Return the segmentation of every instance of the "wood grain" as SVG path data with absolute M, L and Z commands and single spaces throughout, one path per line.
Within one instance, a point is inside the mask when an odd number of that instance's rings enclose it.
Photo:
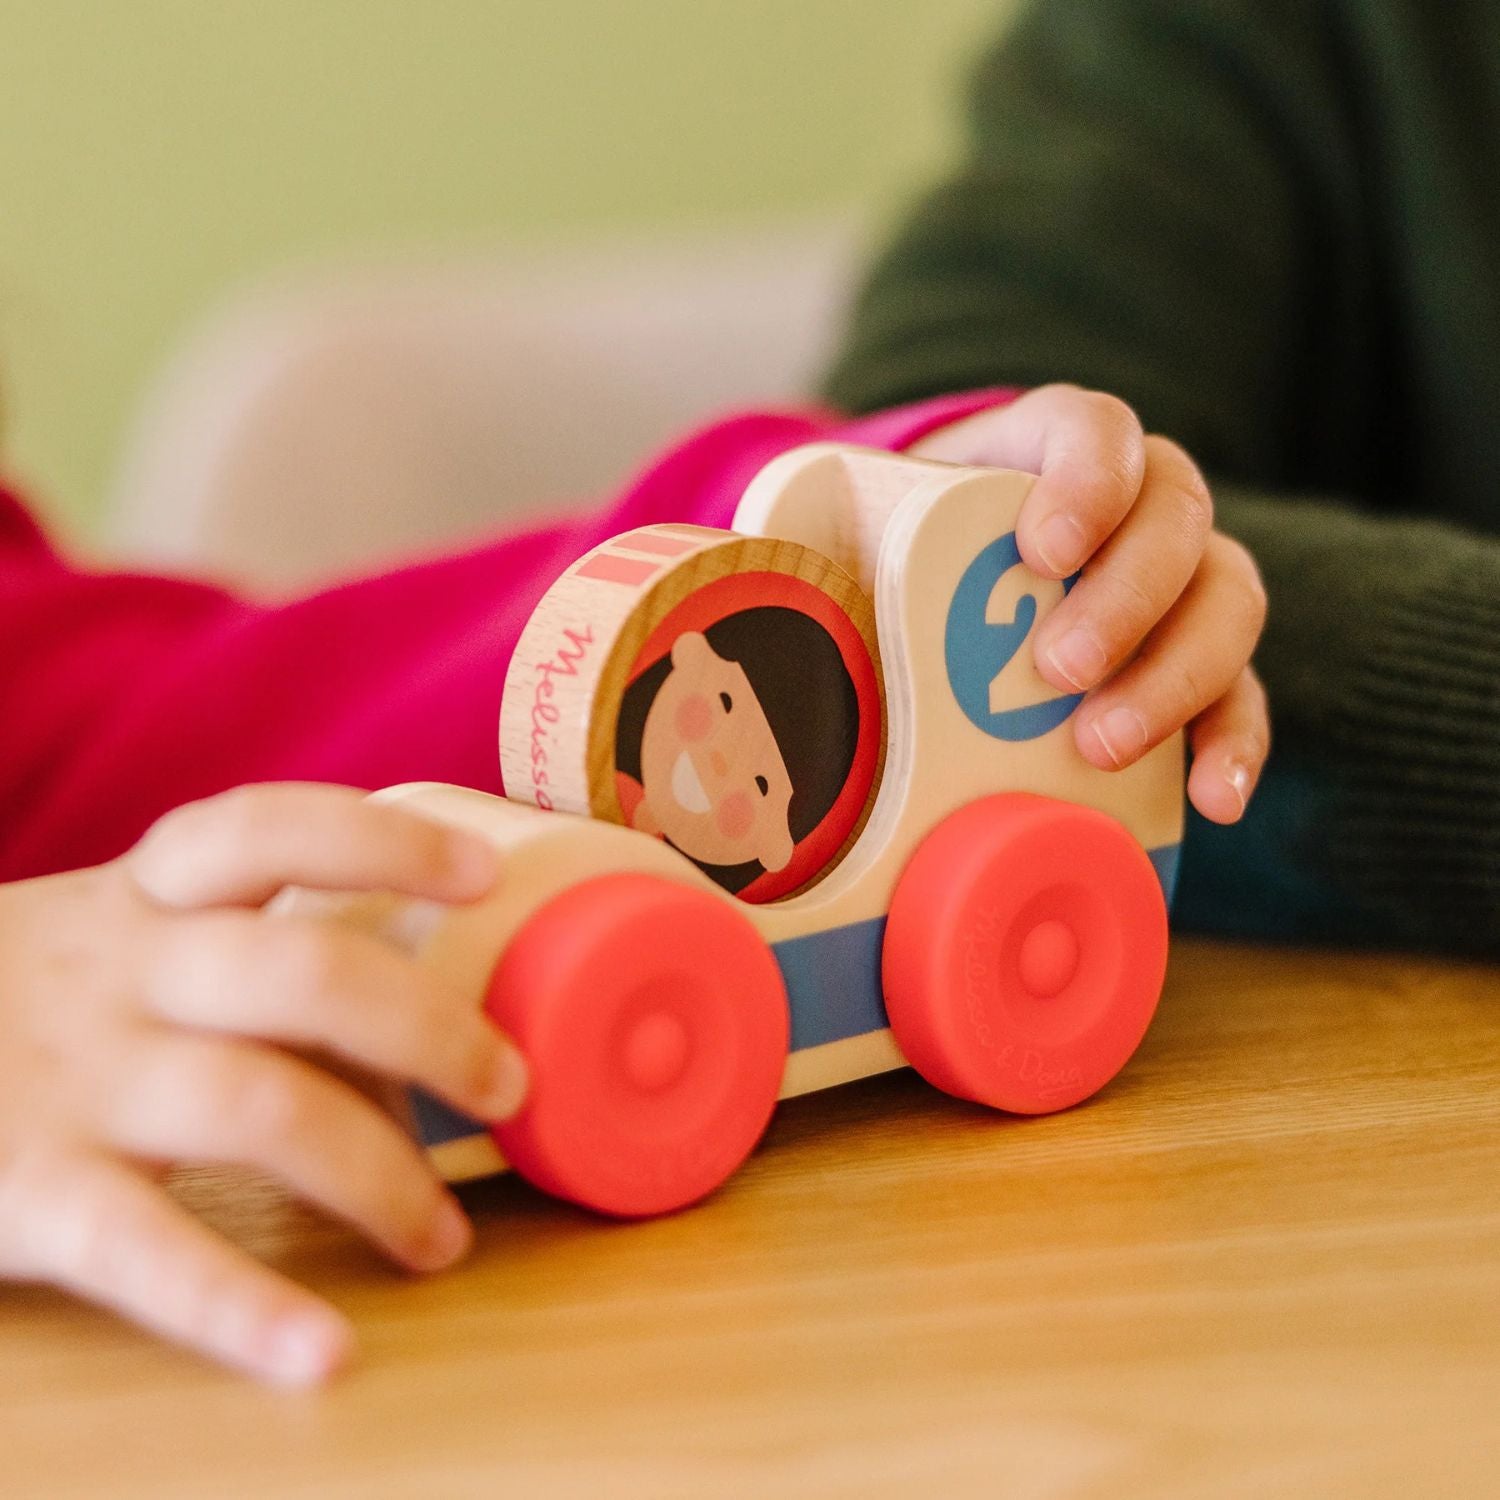
M 1432 961 L 1274 952 L 1181 943 L 1159 1021 L 1132 1067 L 1096 1100 L 1066 1115 L 1013 1122 L 941 1097 L 904 1072 L 787 1104 L 751 1165 L 709 1204 L 666 1222 L 604 1226 L 505 1179 L 469 1189 L 480 1245 L 464 1269 L 431 1282 L 407 1281 L 264 1185 L 205 1173 L 184 1179 L 180 1191 L 211 1218 L 351 1311 L 365 1340 L 361 1365 L 323 1395 L 264 1393 L 41 1289 L 0 1292 L 0 1495 L 57 1497 L 524 1497 L 899 1496 L 1107 1497 L 1493 1495 L 1500 1475 L 1500 971 Z

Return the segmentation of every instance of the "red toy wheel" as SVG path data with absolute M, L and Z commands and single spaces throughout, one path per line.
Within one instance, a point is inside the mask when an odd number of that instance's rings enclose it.
M 708 1194 L 738 1168 L 764 1132 L 779 1092 L 789 1043 L 789 1013 L 780 971 L 768 947 L 745 916 L 720 897 L 642 874 L 597 877 L 569 890 L 540 909 L 509 944 L 492 977 L 485 1009 L 518 1043 L 531 1068 L 531 1092 L 518 1116 L 492 1128 L 503 1155 L 529 1180 L 552 1194 L 614 1216 L 637 1217 L 676 1210 Z
M 1008 1111 L 1038 1114 L 1064 1108 L 1093 1095 L 1125 1065 L 1154 1016 L 1164 974 L 1167 948 L 1166 910 L 1159 882 L 1144 850 L 1117 821 L 1097 811 L 1029 794 L 1006 794 L 975 802 L 949 817 L 924 842 L 901 877 L 891 906 L 883 953 L 883 980 L 891 1026 L 904 1055 L 925 1078 L 947 1092 Z

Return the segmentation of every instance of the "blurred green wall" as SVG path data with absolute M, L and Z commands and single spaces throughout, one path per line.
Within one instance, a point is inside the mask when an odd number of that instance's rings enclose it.
M 74 520 L 95 516 L 143 383 L 196 317 L 237 288 L 290 265 L 543 241 L 574 241 L 625 229 L 781 220 L 851 206 L 887 210 L 949 146 L 958 119 L 957 91 L 966 61 L 1015 0 L 164 0 L 0 0 L 0 384 L 6 465 Z

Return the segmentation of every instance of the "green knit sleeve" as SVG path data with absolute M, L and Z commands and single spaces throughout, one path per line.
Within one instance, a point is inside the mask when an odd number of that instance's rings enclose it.
M 1267 20 L 1278 0 L 1193 5 L 1152 0 L 1045 0 L 1031 6 L 978 68 L 971 91 L 969 145 L 961 167 L 917 204 L 869 276 L 824 391 L 844 409 L 863 410 L 995 380 L 1028 384 L 1069 378 L 1127 395 L 1153 424 L 1230 471 L 1260 475 L 1284 455 L 1288 372 L 1296 363 L 1312 294 L 1301 211 L 1306 194 L 1318 191 L 1314 170 L 1284 145 L 1320 99 L 1321 75 L 1311 60 L 1300 66 L 1296 27 Z
M 1031 7 L 975 73 L 969 146 L 960 168 L 917 205 L 872 270 L 825 388 L 830 400 L 856 411 L 972 386 L 1071 379 L 1130 400 L 1148 427 L 1181 440 L 1214 478 L 1221 526 L 1250 544 L 1265 576 L 1272 609 L 1258 664 L 1271 696 L 1278 743 L 1272 761 L 1313 786 L 1290 818 L 1265 794 L 1251 810 L 1265 825 L 1211 843 L 1215 859 L 1258 847 L 1279 865 L 1287 905 L 1259 930 L 1500 950 L 1500 542 L 1435 518 L 1412 520 L 1346 503 L 1362 491 L 1348 454 L 1377 450 L 1382 371 L 1360 341 L 1377 337 L 1367 310 L 1369 237 L 1357 222 L 1361 170 L 1346 148 L 1350 108 L 1328 40 L 1327 6 L 1304 0 L 1046 0 Z M 1302 919 L 1315 908 L 1340 913 L 1335 924 Z M 1249 865 L 1230 880 L 1261 879 Z
M 1271 603 L 1257 663 L 1271 696 L 1276 739 L 1266 812 L 1281 822 L 1269 859 L 1292 868 L 1312 910 L 1334 912 L 1330 920 L 1287 910 L 1268 930 L 1290 935 L 1500 954 L 1500 541 L 1442 521 L 1373 514 L 1349 505 L 1220 485 L 1216 495 L 1220 524 L 1257 554 Z M 1279 760 L 1316 782 L 1315 815 L 1290 820 L 1274 774 Z M 1233 842 L 1213 837 L 1215 856 L 1234 866 Z

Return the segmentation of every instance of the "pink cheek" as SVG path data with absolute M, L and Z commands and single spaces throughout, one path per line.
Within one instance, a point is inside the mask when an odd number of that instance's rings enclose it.
M 744 837 L 750 830 L 754 821 L 752 804 L 747 794 L 733 793 L 723 799 L 717 807 L 716 820 L 720 832 L 727 838 L 738 840 Z
M 684 741 L 699 741 L 707 737 L 713 727 L 713 713 L 706 697 L 694 694 L 688 697 L 679 705 L 675 717 L 675 724 L 679 737 Z

